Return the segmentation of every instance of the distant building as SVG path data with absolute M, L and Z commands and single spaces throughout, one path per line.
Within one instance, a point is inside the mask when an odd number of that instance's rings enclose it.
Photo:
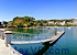
M 65 21 L 61 21 L 63 22 L 60 22 L 60 25 L 65 25 Z
M 48 21 L 48 25 L 50 25 L 54 24 L 54 21 Z
M 73 19 L 73 24 L 77 25 L 77 19 Z

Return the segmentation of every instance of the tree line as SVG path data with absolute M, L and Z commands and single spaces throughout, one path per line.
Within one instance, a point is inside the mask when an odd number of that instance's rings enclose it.
M 47 23 L 51 21 L 52 22 L 53 20 L 54 23 L 50 25 L 51 26 L 55 25 L 56 21 L 58 23 L 64 21 L 65 21 L 66 26 L 68 22 L 71 22 L 72 24 L 73 20 L 72 19 L 66 20 L 54 20 L 56 19 L 50 20 L 37 20 L 33 17 L 28 16 L 20 17 L 16 16 L 18 17 L 14 17 L 13 20 L 8 22 L 4 21 L 1 23 L 0 21 L 0 27 L 8 27 L 21 28 L 29 27 L 36 26 L 49 26 L 49 24 Z

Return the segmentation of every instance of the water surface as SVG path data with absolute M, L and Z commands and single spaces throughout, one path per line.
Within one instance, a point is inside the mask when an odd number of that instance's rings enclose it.
M 19 44 L 12 45 L 14 48 L 24 55 L 36 55 L 38 52 L 38 55 L 39 55 L 40 52 L 41 54 L 41 55 L 45 54 L 43 55 L 77 55 L 77 27 L 60 27 L 56 29 L 60 31 L 63 30 L 65 31 L 65 33 L 57 42 L 52 45 L 51 44 L 45 45 L 41 44 L 43 43 L 35 44 L 23 44 L 17 45 Z

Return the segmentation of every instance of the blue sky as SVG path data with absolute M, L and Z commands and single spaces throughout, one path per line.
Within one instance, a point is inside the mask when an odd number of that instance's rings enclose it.
M 14 17 L 19 16 L 31 16 L 36 18 L 37 19 L 66 19 L 73 18 L 77 18 L 77 0 L 0 0 L 0 21 L 8 21 L 13 19 Z

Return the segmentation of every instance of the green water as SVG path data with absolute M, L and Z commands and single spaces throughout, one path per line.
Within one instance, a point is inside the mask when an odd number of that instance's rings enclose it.
M 11 29 L 11 31 L 21 33 L 25 33 L 36 34 L 40 34 L 38 33 L 42 32 L 42 30 L 37 28 L 34 29 L 34 28 L 22 29 L 24 28 L 13 28 L 15 29 Z
M 48 28 L 40 27 L 41 28 L 37 28 L 33 29 L 35 28 L 27 29 L 14 29 L 13 32 L 14 32 L 11 37 L 11 40 L 14 41 L 32 41 L 30 40 L 34 41 L 41 40 L 49 38 L 55 34 L 53 33 L 54 31 L 53 27 L 52 29 Z

